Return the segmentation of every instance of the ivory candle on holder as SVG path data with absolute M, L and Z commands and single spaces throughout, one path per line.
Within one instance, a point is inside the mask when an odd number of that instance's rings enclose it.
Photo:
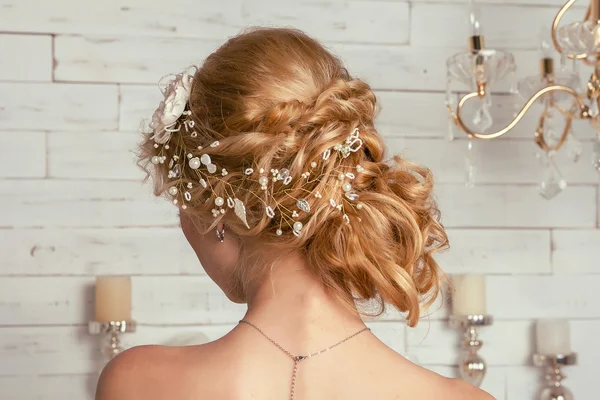
M 131 321 L 131 280 L 129 276 L 97 276 L 96 280 L 95 301 L 96 321 L 102 322 L 119 321 Z
M 452 297 L 452 311 L 453 315 L 467 316 L 468 315 L 486 315 L 486 287 L 485 276 L 481 275 L 476 275 L 466 274 L 464 275 L 452 275 L 452 282 L 455 290 Z
M 536 321 L 536 329 L 537 353 L 543 355 L 566 355 L 571 353 L 570 332 L 569 321 L 562 319 L 543 319 Z

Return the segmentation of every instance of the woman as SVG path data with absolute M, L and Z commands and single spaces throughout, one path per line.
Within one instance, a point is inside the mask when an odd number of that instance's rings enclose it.
M 314 40 L 297 30 L 260 28 L 234 37 L 213 53 L 197 71 L 195 67 L 172 78 L 164 87 L 165 99 L 157 109 L 140 153 L 154 181 L 157 195 L 164 194 L 179 207 L 182 230 L 205 270 L 232 301 L 248 303 L 248 310 L 240 324 L 221 340 L 199 346 L 179 347 L 144 346 L 125 351 L 105 368 L 98 385 L 97 400 L 210 399 L 491 399 L 488 395 L 460 381 L 446 379 L 415 365 L 380 342 L 365 326 L 355 303 L 364 312 L 364 303 L 386 304 L 406 313 L 409 326 L 417 325 L 422 299 L 429 305 L 439 292 L 441 274 L 432 254 L 448 244 L 432 194 L 431 172 L 397 157 L 391 162 L 385 162 L 383 141 L 375 129 L 376 98 L 367 83 L 351 77 L 340 61 Z

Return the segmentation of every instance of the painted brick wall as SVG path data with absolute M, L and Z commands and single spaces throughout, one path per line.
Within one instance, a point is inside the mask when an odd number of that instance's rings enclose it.
M 571 187 L 553 201 L 542 200 L 534 191 L 540 172 L 531 137 L 537 116 L 529 115 L 507 139 L 477 144 L 480 185 L 467 191 L 463 183 L 464 138 L 448 144 L 444 139 L 447 117 L 444 106 L 445 58 L 463 48 L 467 31 L 465 3 L 452 1 L 340 0 L 245 0 L 148 2 L 144 0 L 107 0 L 103 2 L 14 0 L 0 0 L 0 247 L 0 399 L 9 400 L 90 399 L 99 366 L 97 341 L 86 334 L 86 322 L 92 318 L 93 275 L 118 273 L 134 275 L 134 317 L 140 324 L 139 332 L 126 338 L 128 344 L 199 342 L 221 336 L 238 320 L 244 308 L 229 303 L 201 270 L 178 229 L 174 208 L 160 200 L 153 199 L 133 163 L 140 119 L 149 117 L 158 102 L 157 78 L 201 60 L 226 37 L 251 24 L 292 24 L 319 38 L 346 61 L 352 73 L 371 82 L 384 106 L 378 125 L 391 151 L 431 166 L 437 176 L 439 200 L 454 248 L 439 258 L 447 272 L 476 272 L 488 274 L 488 307 L 498 323 L 484 330 L 484 354 L 491 367 L 483 387 L 499 399 L 532 400 L 541 373 L 529 365 L 532 351 L 532 320 L 542 317 L 564 317 L 572 320 L 573 347 L 581 354 L 580 365 L 568 369 L 569 384 L 578 399 L 591 400 L 600 356 L 600 301 L 596 293 L 600 284 L 600 231 L 598 227 L 598 177 L 588 164 L 593 131 L 583 124 L 576 127 L 585 147 L 582 163 L 571 164 L 561 155 L 561 166 Z M 487 44 L 513 50 L 521 76 L 537 72 L 537 40 L 540 27 L 549 25 L 560 3 L 556 0 L 520 0 L 510 3 L 489 0 L 481 1 Z M 455 375 L 457 334 L 446 327 L 447 310 L 435 311 L 415 329 L 407 329 L 397 314 L 370 324 L 383 340 L 409 358 L 445 375 Z M 510 116 L 509 98 L 501 95 L 493 103 L 498 126 Z

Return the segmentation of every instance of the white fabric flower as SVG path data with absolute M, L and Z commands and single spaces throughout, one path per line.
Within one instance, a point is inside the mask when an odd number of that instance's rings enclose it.
M 176 75 L 174 79 L 169 82 L 164 90 L 165 100 L 161 102 L 153 114 L 152 121 L 149 126 L 154 132 L 152 138 L 156 143 L 163 144 L 169 141 L 173 132 L 180 130 L 174 126 L 185 110 L 190 95 L 193 78 L 193 74 L 188 71 L 184 71 L 183 73 Z

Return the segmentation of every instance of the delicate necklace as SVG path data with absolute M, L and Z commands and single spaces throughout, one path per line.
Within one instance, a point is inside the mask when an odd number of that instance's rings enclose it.
M 371 329 L 366 327 L 335 344 L 321 350 L 305 356 L 298 356 L 294 355 L 290 352 L 284 348 L 254 324 L 246 320 L 241 320 L 238 322 L 248 324 L 260 333 L 283 352 L 289 356 L 294 362 L 292 379 L 290 396 L 290 400 L 295 400 L 295 385 L 298 367 L 298 363 L 306 359 L 308 359 L 314 356 L 317 356 L 334 348 L 355 337 L 361 333 Z

